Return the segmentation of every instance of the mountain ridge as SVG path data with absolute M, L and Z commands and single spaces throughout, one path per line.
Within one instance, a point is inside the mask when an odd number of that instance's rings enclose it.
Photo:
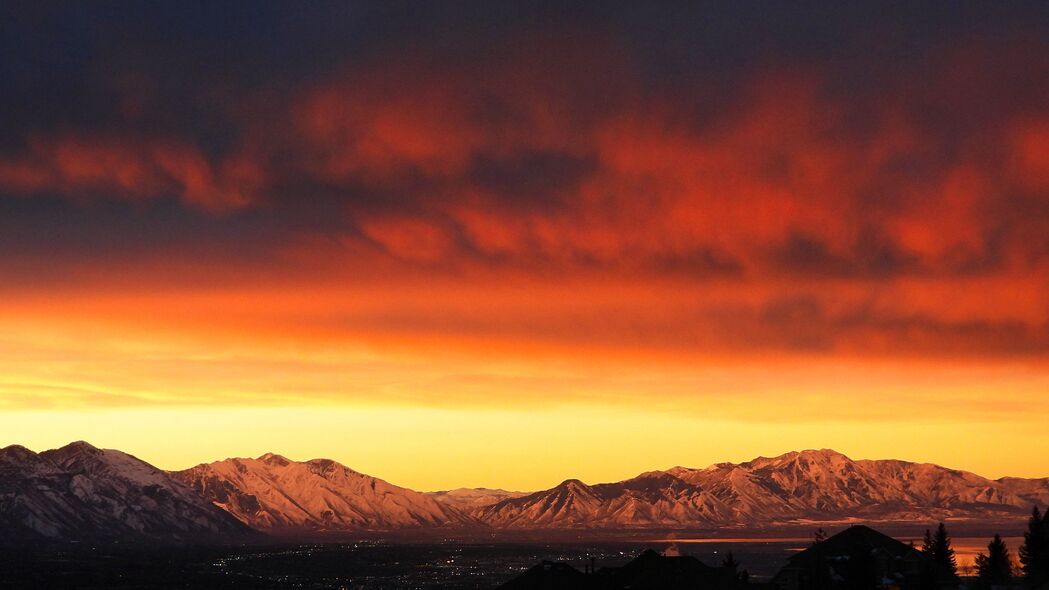
M 986 478 L 967 471 L 903 460 L 854 460 L 832 449 L 810 449 L 736 463 L 720 462 L 702 468 L 678 467 L 644 472 L 622 481 L 589 484 L 572 477 L 549 489 L 527 493 L 488 488 L 463 488 L 434 492 L 418 492 L 354 470 L 338 462 L 321 458 L 299 461 L 271 452 L 252 458 L 230 458 L 168 473 L 121 451 L 99 449 L 81 441 L 38 454 L 17 444 L 0 449 L 0 528 L 24 535 L 57 538 L 91 537 L 91 526 L 108 527 L 120 534 L 183 538 L 202 533 L 234 535 L 248 528 L 273 534 L 437 530 L 673 529 L 770 526 L 845 521 L 1019 520 L 1026 517 L 1032 505 L 1049 505 L 1049 478 Z
M 400 528 L 433 527 L 475 524 L 471 516 L 452 505 L 439 502 L 426 494 L 391 484 L 383 480 L 356 471 L 330 459 L 313 459 L 306 461 L 294 461 L 274 453 L 267 453 L 257 458 L 233 458 L 203 464 L 171 474 L 203 497 L 227 511 L 243 523 L 260 530 L 279 530 L 298 529 L 312 531 L 380 530 Z
M 148 541 L 220 541 L 252 538 L 255 533 L 225 512 L 212 505 L 164 472 L 133 456 L 118 450 L 97 448 L 82 440 L 59 448 L 36 453 L 22 446 L 14 445 L 0 449 L 0 529 L 6 542 L 87 541 L 125 539 Z
M 1049 504 L 1049 479 L 1002 478 L 991 480 L 969 472 L 931 464 L 892 460 L 854 460 L 830 448 L 788 452 L 774 457 L 760 457 L 740 463 L 719 462 L 704 468 L 673 467 L 665 471 L 647 472 L 621 482 L 587 485 L 572 479 L 552 488 L 486 507 L 477 515 L 482 521 L 508 528 L 544 528 L 562 526 L 586 528 L 715 526 L 773 524 L 858 518 L 874 521 L 964 519 L 1024 517 L 1032 505 Z M 660 473 L 682 482 L 665 481 L 657 490 L 642 490 L 631 483 L 643 478 L 655 480 Z M 565 488 L 569 482 L 579 482 L 589 494 L 602 498 L 599 507 L 586 499 L 587 494 Z

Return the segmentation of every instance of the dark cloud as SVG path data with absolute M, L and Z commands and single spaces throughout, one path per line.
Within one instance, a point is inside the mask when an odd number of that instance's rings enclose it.
M 576 193 L 582 181 L 597 171 L 598 163 L 594 157 L 578 157 L 573 154 L 537 151 L 527 151 L 493 159 L 484 154 L 476 154 L 467 176 L 473 185 L 484 191 L 508 198 L 510 206 L 548 208 L 557 206 L 565 197 Z
M 792 232 L 784 243 L 772 245 L 770 267 L 789 273 L 815 277 L 858 277 L 877 278 L 930 272 L 929 268 L 923 266 L 921 260 L 916 256 L 903 250 L 878 228 L 868 226 L 859 228 L 858 233 L 852 237 L 845 251 L 841 253 L 834 252 L 828 243 L 819 238 L 806 235 L 802 232 Z
M 669 281 L 687 290 L 729 283 L 755 298 L 731 313 L 717 300 L 686 310 L 720 333 L 699 336 L 695 325 L 657 321 L 652 328 L 591 329 L 611 341 L 632 333 L 648 342 L 833 351 L 869 344 L 875 348 L 1041 353 L 1049 301 L 1034 293 L 1046 278 L 1049 249 L 1049 77 L 1049 8 L 1039 5 L 670 3 L 655 7 L 629 3 L 318 3 L 302 6 L 265 2 L 245 6 L 202 4 L 6 4 L 0 21 L 0 212 L 0 262 L 22 285 L 150 252 L 190 265 L 208 259 L 218 266 L 329 267 L 333 275 L 349 267 L 360 282 L 384 277 L 388 267 L 452 277 L 520 274 L 543 280 L 585 275 L 615 281 Z M 987 281 L 1013 284 L 1026 298 L 1020 312 L 998 290 L 957 318 L 929 303 L 949 288 L 978 289 Z M 917 284 L 904 300 L 867 307 L 899 283 Z M 460 318 L 473 331 L 492 325 L 481 318 Z

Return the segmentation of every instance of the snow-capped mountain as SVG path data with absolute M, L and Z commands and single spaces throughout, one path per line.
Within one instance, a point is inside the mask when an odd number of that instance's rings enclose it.
M 703 469 L 676 468 L 669 471 L 679 478 L 702 487 L 736 505 L 739 510 L 763 518 L 810 518 L 820 515 L 883 519 L 920 517 L 979 516 L 985 518 L 996 514 L 1027 513 L 1033 504 L 1044 505 L 1049 501 L 1049 479 L 1007 478 L 992 480 L 967 472 L 925 463 L 914 463 L 896 460 L 853 460 L 838 452 L 825 449 L 789 453 L 773 458 L 759 458 L 739 465 L 719 464 Z
M 303 462 L 291 461 L 279 455 L 268 453 L 256 459 L 236 458 L 198 466 L 172 474 L 209 501 L 226 510 L 243 522 L 258 529 L 320 531 L 379 530 L 426 527 L 477 525 L 474 519 L 455 507 L 438 501 L 426 494 L 393 485 L 382 480 L 357 472 L 331 460 L 317 459 Z
M 591 486 L 575 479 L 568 480 L 552 489 L 513 499 L 508 499 L 480 509 L 476 513 L 480 520 L 496 528 L 569 527 L 632 527 L 658 524 L 671 527 L 681 527 L 726 520 L 732 515 L 731 509 L 717 498 L 700 488 L 664 472 L 650 472 L 622 482 L 601 484 Z
M 553 488 L 529 494 L 482 488 L 423 493 L 399 487 L 323 458 L 299 463 L 271 453 L 255 459 L 228 459 L 169 474 L 118 450 L 101 450 L 82 442 L 38 454 L 17 445 L 0 450 L 0 538 L 70 540 L 135 537 L 183 541 L 204 536 L 220 538 L 249 534 L 251 529 L 302 534 L 310 532 L 483 527 L 495 529 L 758 527 L 784 523 L 860 519 L 870 521 L 931 521 L 948 518 L 966 518 L 985 521 L 1025 518 L 1032 505 L 1049 506 L 1049 479 L 1002 478 L 995 480 L 935 465 L 892 460 L 854 460 L 831 450 L 809 450 L 735 464 L 722 462 L 702 469 L 680 467 L 645 473 L 622 482 L 589 485 L 572 478 Z
M 500 489 L 482 488 L 458 488 L 450 490 L 431 492 L 426 493 L 439 502 L 467 511 L 471 511 L 478 508 L 491 505 L 506 499 L 515 498 L 528 495 L 524 492 L 510 491 Z
M 98 449 L 85 442 L 75 442 L 58 449 L 36 453 L 18 445 L 0 449 L 0 529 L 7 540 L 91 540 L 140 538 L 160 541 L 217 540 L 252 536 L 252 531 L 225 512 L 216 508 L 166 473 L 122 451 Z
M 619 483 L 590 485 L 571 479 L 554 488 L 515 499 L 508 499 L 477 510 L 477 518 L 493 526 L 519 528 L 572 527 L 605 528 L 752 525 L 854 518 L 870 520 L 933 520 L 951 517 L 981 519 L 1019 517 L 1028 513 L 1032 505 L 1049 505 L 1049 479 L 1005 478 L 993 481 L 970 473 L 933 465 L 892 460 L 856 461 L 832 450 L 810 450 L 736 464 L 722 462 L 703 469 L 676 467 L 666 471 L 651 472 Z

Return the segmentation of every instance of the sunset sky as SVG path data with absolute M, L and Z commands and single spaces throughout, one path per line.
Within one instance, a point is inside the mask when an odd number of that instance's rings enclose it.
M 619 480 L 645 471 L 827 447 L 858 457 L 930 461 L 991 476 L 1049 476 L 1049 99 L 1049 4 L 698 2 L 642 7 L 643 3 L 336 2 L 284 3 L 13 2 L 0 7 L 0 446 L 19 443 L 38 451 L 79 439 L 127 451 L 166 469 L 271 451 L 296 459 L 327 457 L 397 484 L 425 490 L 464 486 L 541 489 L 573 476 L 589 482 Z

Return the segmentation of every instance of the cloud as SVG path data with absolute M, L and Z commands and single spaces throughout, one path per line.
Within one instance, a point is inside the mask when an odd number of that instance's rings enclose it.
M 553 484 L 597 456 L 594 481 L 617 480 L 661 464 L 700 464 L 830 445 L 857 456 L 909 458 L 1004 474 L 1045 476 L 1045 461 L 1012 448 L 1044 448 L 1049 351 L 1049 4 L 849 2 L 827 7 L 795 3 L 485 2 L 292 3 L 257 0 L 249 12 L 232 3 L 0 3 L 0 418 L 9 441 L 46 449 L 76 429 L 183 467 L 205 456 L 253 455 L 299 440 L 299 456 L 330 456 L 333 433 L 346 433 L 347 460 L 384 473 L 391 468 L 418 469 L 422 455 L 442 479 L 419 486 L 464 485 L 456 456 L 483 446 L 490 457 L 475 485 L 492 485 L 492 466 L 527 490 Z M 171 455 L 172 436 L 201 443 Z M 680 449 L 715 449 L 689 459 Z
M 146 101 L 133 118 L 106 129 L 41 131 L 0 160 L 0 188 L 18 196 L 58 195 L 79 203 L 112 200 L 135 203 L 148 212 L 166 198 L 217 226 L 250 216 L 259 235 L 239 231 L 191 249 L 184 244 L 134 262 L 144 285 L 129 290 L 148 309 L 150 284 L 191 291 L 203 283 L 231 288 L 242 298 L 265 297 L 271 288 L 295 291 L 240 324 L 244 310 L 226 299 L 212 312 L 247 330 L 375 341 L 462 342 L 465 348 L 531 346 L 626 349 L 736 355 L 754 354 L 1044 356 L 1049 318 L 1049 215 L 1044 102 L 1049 86 L 1038 74 L 1043 40 L 941 40 L 919 58 L 890 63 L 873 54 L 842 61 L 798 51 L 750 57 L 727 73 L 704 63 L 658 73 L 637 46 L 604 31 L 576 37 L 554 27 L 541 31 L 517 31 L 477 52 L 417 43 L 352 55 L 292 85 L 198 89 L 201 95 L 225 97 L 217 114 L 231 131 L 218 140 L 206 129 L 142 128 L 164 104 Z M 82 261 L 75 279 L 94 288 L 112 287 L 117 270 Z M 323 294 L 327 308 L 302 307 L 297 289 Z M 254 252 L 252 268 L 232 251 Z M 340 289 L 349 282 L 362 290 L 351 297 Z M 500 293 L 503 285 L 517 285 L 520 293 Z
M 519 54 L 465 63 L 399 61 L 395 58 L 354 66 L 304 92 L 297 109 L 298 149 L 304 156 L 294 174 L 342 188 L 351 239 L 355 228 L 394 257 L 405 254 L 404 236 L 416 234 L 433 248 L 409 257 L 454 266 L 485 263 L 544 268 L 589 268 L 646 273 L 693 272 L 697 278 L 722 273 L 865 279 L 914 275 L 943 275 L 1030 269 L 1041 264 L 1026 237 L 1044 230 L 1045 212 L 1030 216 L 1032 192 L 1039 192 L 1038 130 L 1026 131 L 1041 114 L 1022 101 L 994 106 L 999 125 L 973 124 L 967 96 L 957 96 L 956 52 L 946 51 L 889 78 L 884 72 L 859 87 L 840 88 L 837 68 L 819 63 L 757 68 L 735 86 L 716 88 L 682 80 L 680 88 L 645 89 L 641 72 L 619 51 L 606 52 L 596 73 L 588 69 L 593 53 L 562 43 L 563 64 Z M 590 96 L 597 87 L 613 98 L 579 117 Z M 937 100 L 950 106 L 931 122 L 924 107 Z M 995 47 L 994 56 L 1014 59 L 1019 48 Z M 918 88 L 910 85 L 928 68 L 934 71 Z M 370 231 L 386 216 L 382 236 Z
M 0 188 L 10 192 L 27 194 L 58 193 L 77 199 L 86 199 L 93 196 L 132 200 L 142 200 L 172 195 L 191 207 L 217 212 L 243 207 L 251 201 L 253 192 L 261 182 L 261 172 L 253 161 L 233 159 L 214 164 L 192 145 L 164 139 L 108 138 L 62 136 L 32 141 L 27 153 L 19 157 L 0 160 Z

